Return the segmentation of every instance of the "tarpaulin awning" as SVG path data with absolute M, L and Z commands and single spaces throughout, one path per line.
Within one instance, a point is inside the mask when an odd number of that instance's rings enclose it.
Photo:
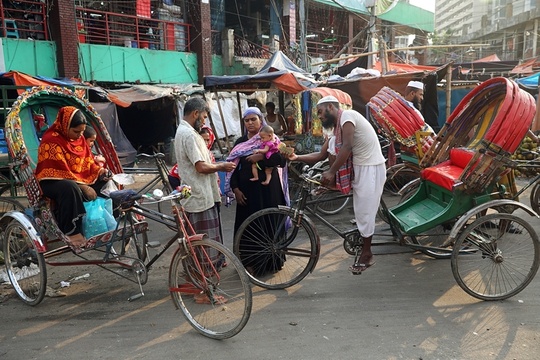
M 540 73 L 535 73 L 537 74 L 534 74 L 524 78 L 516 79 L 516 82 L 520 85 L 528 89 L 535 90 L 537 90 L 539 86 L 539 81 Z
M 501 61 L 497 55 L 495 54 L 493 54 L 486 57 L 473 61 L 473 62 L 477 63 L 478 62 L 496 62 Z
M 309 77 L 302 69 L 297 66 L 280 51 L 278 51 L 269 59 L 260 72 L 254 75 L 222 76 L 204 76 L 204 88 L 208 91 L 242 91 L 247 92 L 281 90 L 288 93 L 297 93 L 317 86 L 317 82 Z
M 437 84 L 447 73 L 449 64 L 436 68 L 436 71 L 426 72 L 413 72 L 401 74 L 383 75 L 379 77 L 359 78 L 352 80 L 328 82 L 324 85 L 331 88 L 339 89 L 349 94 L 352 94 L 353 108 L 362 114 L 366 114 L 366 105 L 373 96 L 381 89 L 386 86 L 402 94 L 403 94 L 409 81 L 414 80 L 421 80 L 425 84 L 424 99 L 422 112 L 427 123 L 435 129 L 439 128 L 438 119 Z
M 38 86 L 55 85 L 69 88 L 72 90 L 82 87 L 89 87 L 88 85 L 80 82 L 80 81 L 72 79 L 57 79 L 40 76 L 33 77 L 33 76 L 20 72 L 16 71 L 11 71 L 0 74 L 0 78 L 8 79 L 16 86 L 27 86 L 29 87 Z M 17 89 L 18 94 L 22 94 L 26 89 Z
M 199 84 L 188 84 L 184 85 L 180 84 L 171 84 L 169 85 L 134 85 L 127 88 L 112 90 L 104 90 L 108 99 L 119 106 L 124 107 L 129 107 L 134 102 L 141 102 L 150 101 L 165 97 L 173 98 L 175 96 L 181 94 L 186 94 L 190 95 L 194 93 L 203 93 L 204 89 Z
M 340 104 L 343 104 L 351 106 L 353 105 L 351 96 L 349 94 L 337 89 L 334 89 L 326 87 L 318 87 L 310 90 L 311 92 L 315 92 L 321 95 L 321 97 L 330 96 L 330 95 L 336 97 Z
M 514 67 L 510 72 L 512 74 L 519 74 L 528 75 L 533 74 L 539 70 L 540 70 L 540 63 L 537 58 L 534 58 Z
M 406 73 L 422 71 L 428 71 L 426 72 L 434 71 L 438 68 L 435 66 L 418 65 L 401 63 L 388 63 L 387 68 L 387 73 L 392 71 L 396 73 Z M 379 70 L 382 74 L 382 66 L 380 60 L 373 65 L 373 69 Z

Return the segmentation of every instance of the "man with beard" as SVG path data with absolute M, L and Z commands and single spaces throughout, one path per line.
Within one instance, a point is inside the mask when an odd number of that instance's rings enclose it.
M 183 119 L 179 123 L 175 138 L 175 152 L 179 170 L 183 183 L 191 186 L 191 197 L 182 200 L 182 204 L 187 214 L 189 220 L 192 224 L 196 233 L 207 234 L 210 239 L 223 243 L 219 210 L 221 199 L 220 192 L 215 173 L 219 171 L 228 172 L 234 170 L 235 164 L 231 162 L 212 163 L 210 153 L 199 131 L 208 116 L 210 110 L 206 101 L 201 98 L 191 98 L 185 103 Z
M 424 118 L 420 110 L 424 95 L 424 84 L 420 81 L 410 81 L 407 86 L 405 92 L 404 98 L 409 105 L 409 106 L 413 108 L 422 120 L 424 120 L 425 125 L 422 131 L 434 133 L 433 129 L 426 123 Z
M 377 134 L 366 118 L 356 111 L 340 109 L 338 100 L 333 96 L 325 96 L 317 104 L 317 113 L 325 129 L 334 129 L 335 143 L 335 149 L 330 149 L 328 139 L 323 145 L 320 152 L 303 155 L 292 154 L 288 159 L 301 161 L 312 164 L 327 158 L 328 154 L 334 150 L 337 155 L 329 170 L 322 174 L 322 184 L 331 187 L 336 185 L 336 173 L 348 160 L 352 156 L 353 173 L 354 177 L 351 181 L 353 193 L 353 201 L 356 224 L 363 239 L 363 244 L 361 253 L 355 257 L 355 261 L 348 269 L 355 275 L 360 274 L 374 264 L 371 246 L 372 237 L 375 229 L 375 219 L 386 178 L 385 158 L 382 153 Z

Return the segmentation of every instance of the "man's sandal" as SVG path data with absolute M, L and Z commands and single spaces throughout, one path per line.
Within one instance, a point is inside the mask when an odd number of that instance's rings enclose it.
M 374 265 L 376 263 L 373 261 L 371 262 L 366 264 L 364 263 L 355 262 L 354 264 L 349 267 L 349 271 L 354 275 L 359 275 L 368 268 Z

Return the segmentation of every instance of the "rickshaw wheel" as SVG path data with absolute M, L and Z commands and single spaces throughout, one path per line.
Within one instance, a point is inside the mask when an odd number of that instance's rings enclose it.
M 531 191 L 530 200 L 531 206 L 533 210 L 537 213 L 540 213 L 540 181 L 536 183 L 536 184 Z
M 502 213 L 493 213 L 478 219 L 464 229 L 456 241 L 452 255 L 451 263 L 453 275 L 461 288 L 470 295 L 482 300 L 500 300 L 508 298 L 519 293 L 531 282 L 538 270 L 540 263 L 540 243 L 537 234 L 528 222 L 515 215 Z M 467 251 L 458 251 L 458 249 L 467 249 Z
M 38 252 L 28 231 L 20 222 L 14 219 L 9 222 L 4 231 L 3 246 L 6 270 L 11 283 L 15 291 L 21 300 L 27 304 L 34 306 L 38 304 L 43 300 L 46 290 L 46 267 L 43 254 Z
M 442 224 L 422 234 L 409 236 L 411 243 L 415 245 L 426 246 L 426 248 L 421 248 L 418 250 L 426 255 L 436 259 L 449 259 L 452 255 L 452 247 L 450 246 L 442 247 L 442 244 L 446 242 L 452 226 Z
M 386 174 L 386 181 L 384 186 L 384 190 L 396 196 L 404 186 L 410 182 L 416 179 L 420 178 L 420 170 L 412 164 L 406 163 L 400 163 L 402 164 L 397 164 L 388 168 Z

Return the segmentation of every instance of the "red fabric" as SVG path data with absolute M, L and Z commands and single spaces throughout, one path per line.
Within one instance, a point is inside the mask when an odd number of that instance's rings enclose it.
M 452 148 L 450 151 L 450 158 L 451 164 L 460 167 L 464 169 L 468 164 L 470 161 L 474 156 L 475 152 L 471 150 L 464 148 Z
M 429 181 L 435 184 L 452 191 L 454 185 L 458 182 L 461 175 L 463 171 L 463 168 L 454 165 L 453 166 L 449 160 L 432 167 L 424 169 L 421 173 L 422 179 Z
M 147 18 L 151 18 L 151 1 L 149 0 L 137 0 L 136 5 L 136 12 L 137 16 Z
M 94 157 L 83 135 L 76 140 L 69 140 L 68 133 L 72 119 L 79 110 L 72 106 L 64 106 L 58 111 L 57 118 L 53 124 L 44 134 L 38 150 L 38 163 L 35 172 L 37 180 L 48 179 L 64 179 L 73 180 L 79 183 L 86 184 L 92 184 L 97 180 L 100 167 L 94 161 Z
M 351 190 L 352 186 L 352 182 L 354 179 L 354 171 L 352 157 L 352 151 L 349 156 L 343 165 L 339 169 L 336 174 L 336 188 L 344 194 L 349 194 Z M 334 136 L 336 137 L 335 144 L 336 155 L 338 154 L 342 145 L 342 129 L 341 125 L 339 125 L 334 128 Z M 338 124 L 340 124 L 341 115 L 342 115 L 342 111 L 340 111 L 338 117 Z

